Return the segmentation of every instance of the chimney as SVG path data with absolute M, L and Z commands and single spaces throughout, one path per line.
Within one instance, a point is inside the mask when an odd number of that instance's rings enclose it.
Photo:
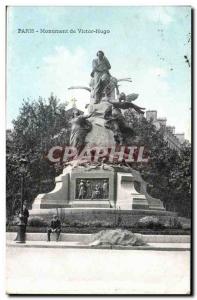
M 166 129 L 173 134 L 175 133 L 175 127 L 173 126 L 167 126 Z
M 146 111 L 146 117 L 147 121 L 151 121 L 149 120 L 156 121 L 157 119 L 157 111 L 155 110 L 150 110 Z
M 172 133 L 175 134 L 175 126 L 172 126 Z
M 185 134 L 183 133 L 178 133 L 174 135 L 178 138 L 178 139 L 181 144 L 183 144 L 185 140 Z
M 166 125 L 167 119 L 165 118 L 160 118 L 156 120 L 160 123 L 160 126 L 166 127 Z

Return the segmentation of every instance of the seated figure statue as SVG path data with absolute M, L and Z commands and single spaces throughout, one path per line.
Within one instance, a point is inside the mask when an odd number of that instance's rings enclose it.
M 108 60 L 105 56 L 103 51 L 98 51 L 97 54 L 97 58 L 93 60 L 92 65 L 93 71 L 92 69 L 91 76 L 93 78 L 92 82 L 93 92 L 93 98 L 95 99 L 95 103 L 99 103 L 101 100 L 106 86 L 109 84 L 111 75 L 110 75 L 109 71 L 111 68 L 111 66 Z

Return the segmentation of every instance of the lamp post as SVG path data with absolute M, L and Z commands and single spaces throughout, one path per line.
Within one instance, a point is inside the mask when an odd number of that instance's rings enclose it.
M 20 166 L 21 180 L 21 191 L 20 208 L 19 218 L 18 229 L 16 239 L 15 238 L 16 243 L 25 243 L 26 241 L 26 225 L 24 221 L 23 207 L 24 201 L 24 178 L 26 170 L 27 161 L 25 158 L 21 158 L 19 162 L 20 162 L 21 168 Z

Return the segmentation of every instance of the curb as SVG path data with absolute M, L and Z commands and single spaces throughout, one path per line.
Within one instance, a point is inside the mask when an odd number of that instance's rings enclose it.
M 188 247 L 175 247 L 177 246 L 171 247 L 167 246 L 161 247 L 162 246 L 157 247 L 150 245 L 152 246 L 146 245 L 148 246 L 99 246 L 79 245 L 74 245 L 50 244 L 46 243 L 46 245 L 34 244 L 35 245 L 29 244 L 23 244 L 11 242 L 6 244 L 7 247 L 11 247 L 30 248 L 52 248 L 61 249 L 65 248 L 88 249 L 98 249 L 103 250 L 101 249 L 120 250 L 143 250 L 166 251 L 190 251 L 190 247 L 188 244 Z
M 148 234 L 150 235 L 145 235 L 138 233 L 136 233 L 136 235 L 141 237 L 142 238 L 144 242 L 148 243 L 190 243 L 191 237 L 190 239 L 190 235 L 156 235 Z M 63 242 L 67 243 L 72 242 L 76 242 L 79 244 L 86 245 L 92 242 L 94 238 L 94 234 L 90 234 L 68 233 L 61 233 L 60 237 L 59 242 Z M 26 236 L 26 241 L 29 242 L 39 242 L 39 240 L 41 244 L 46 241 L 47 237 L 46 233 L 28 233 L 27 231 Z M 17 232 L 9 232 L 7 233 L 6 234 L 7 242 L 10 242 L 14 240 L 17 235 Z

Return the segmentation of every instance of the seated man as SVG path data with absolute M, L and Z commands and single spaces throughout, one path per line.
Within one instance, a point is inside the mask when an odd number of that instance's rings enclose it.
M 50 243 L 50 234 L 54 232 L 56 233 L 56 243 L 58 240 L 60 235 L 61 229 L 61 224 L 60 220 L 59 220 L 57 215 L 54 215 L 52 220 L 51 221 L 50 227 L 49 227 L 47 231 L 48 240 Z

